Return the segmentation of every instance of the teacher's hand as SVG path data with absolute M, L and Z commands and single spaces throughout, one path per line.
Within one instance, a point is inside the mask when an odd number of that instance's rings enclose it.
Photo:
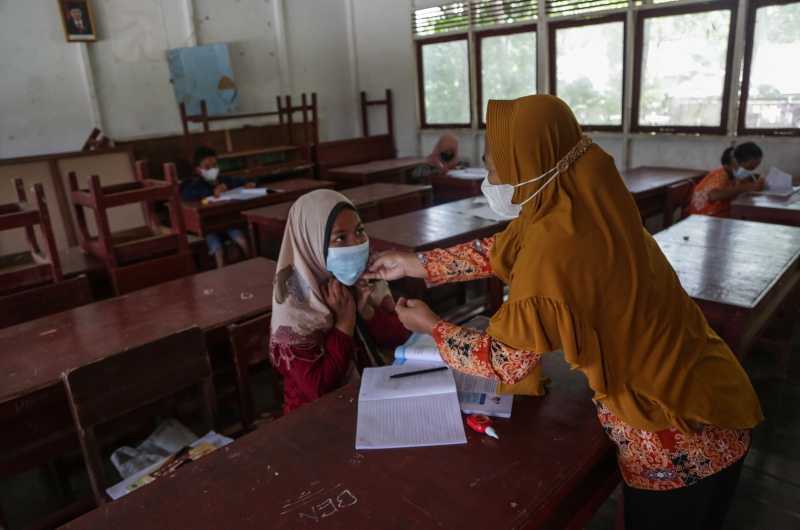
M 401 323 L 409 330 L 413 332 L 431 335 L 436 324 L 440 321 L 440 317 L 433 312 L 423 301 L 414 299 L 408 300 L 404 298 L 400 298 L 397 303 L 396 310 Z
M 407 277 L 419 278 L 423 279 L 427 277 L 426 271 L 422 264 L 414 253 L 408 253 L 393 251 L 379 253 L 362 277 L 367 280 L 384 280 L 389 281 L 398 280 Z

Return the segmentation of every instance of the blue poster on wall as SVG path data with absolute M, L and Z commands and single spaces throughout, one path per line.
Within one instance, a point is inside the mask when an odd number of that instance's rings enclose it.
M 178 104 L 184 102 L 188 115 L 195 115 L 201 112 L 200 102 L 205 99 L 209 115 L 214 116 L 235 113 L 239 107 L 239 94 L 235 83 L 227 44 L 222 43 L 192 47 L 167 50 L 167 58 L 174 92 Z

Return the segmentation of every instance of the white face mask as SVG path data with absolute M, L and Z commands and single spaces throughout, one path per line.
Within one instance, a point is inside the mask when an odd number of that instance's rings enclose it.
M 219 175 L 219 168 L 217 167 L 207 169 L 201 169 L 200 173 L 205 180 L 210 183 L 214 183 Z
M 736 179 L 743 180 L 754 177 L 755 176 L 754 172 L 740 166 L 734 172 L 734 176 Z
M 515 185 L 503 184 L 496 185 L 489 182 L 488 176 L 484 178 L 481 186 L 481 190 L 488 202 L 489 207 L 500 217 L 511 220 L 516 218 L 520 215 L 523 205 L 535 198 L 551 181 L 559 175 L 558 166 L 535 178 L 520 183 Z M 515 190 L 514 189 L 546 178 L 549 179 L 542 185 L 543 186 L 520 204 L 515 204 L 512 202 Z

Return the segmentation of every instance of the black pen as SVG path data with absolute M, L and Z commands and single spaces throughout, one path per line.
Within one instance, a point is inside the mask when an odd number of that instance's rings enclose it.
M 449 368 L 446 366 L 438 367 L 420 370 L 395 374 L 390 376 L 390 379 L 402 378 L 417 375 L 447 370 Z

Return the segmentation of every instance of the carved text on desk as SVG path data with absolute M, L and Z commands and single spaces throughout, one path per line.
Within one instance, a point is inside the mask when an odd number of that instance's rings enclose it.
M 342 482 L 330 488 L 323 488 L 304 490 L 295 500 L 287 500 L 283 506 L 281 516 L 296 512 L 301 519 L 305 518 L 314 522 L 318 522 L 356 504 L 359 499 L 348 489 L 343 487 Z M 319 482 L 311 483 L 311 488 L 318 486 Z

